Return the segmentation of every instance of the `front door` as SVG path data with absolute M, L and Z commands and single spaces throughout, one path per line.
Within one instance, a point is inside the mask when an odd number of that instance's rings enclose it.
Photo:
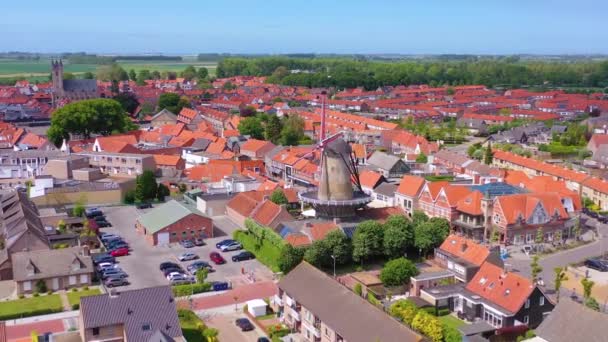
M 59 279 L 57 278 L 53 278 L 52 281 L 52 289 L 54 290 L 58 290 L 59 288 Z

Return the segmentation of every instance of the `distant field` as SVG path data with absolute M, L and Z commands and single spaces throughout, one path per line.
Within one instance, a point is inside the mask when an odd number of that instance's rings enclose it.
M 46 81 L 51 71 L 51 60 L 27 61 L 7 59 L 0 59 L 0 78 L 11 78 L 24 77 L 31 81 Z M 168 71 L 172 71 L 179 72 L 185 69 L 188 65 L 192 65 L 197 68 L 202 67 L 208 68 L 210 75 L 214 76 L 217 63 L 211 62 L 199 62 L 194 60 L 190 60 L 182 62 L 144 61 L 130 60 L 128 61 L 117 61 L 123 68 L 128 71 L 132 69 L 137 72 L 143 69 L 147 69 L 151 71 L 158 70 L 159 72 Z M 66 63 L 63 70 L 78 75 L 87 72 L 95 72 L 101 65 L 87 64 L 70 64 Z

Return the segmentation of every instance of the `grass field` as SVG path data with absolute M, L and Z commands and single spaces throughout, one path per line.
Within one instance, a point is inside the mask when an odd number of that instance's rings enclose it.
M 0 78 L 4 79 L 24 77 L 31 81 L 47 81 L 51 71 L 51 61 L 48 59 L 42 59 L 38 61 L 7 59 L 0 59 Z M 138 72 L 139 70 L 146 69 L 152 71 L 156 70 L 160 72 L 167 71 L 179 72 L 184 70 L 188 65 L 192 65 L 197 68 L 202 67 L 208 68 L 211 76 L 215 75 L 215 70 L 218 63 L 210 62 L 199 62 L 195 60 L 186 60 L 182 62 L 166 61 L 140 61 L 136 60 L 120 61 L 116 62 L 128 71 L 132 69 Z M 64 66 L 64 71 L 79 75 L 88 72 L 96 72 L 100 65 L 90 64 L 70 64 L 66 63 Z
M 52 313 L 61 312 L 63 309 L 60 297 L 57 293 L 50 295 L 42 295 L 38 297 L 34 297 L 4 302 L 0 302 L 0 319 L 5 320 L 26 317 Z
M 451 315 L 444 315 L 446 316 L 441 316 L 437 318 L 443 323 L 448 326 L 450 326 L 456 329 L 461 326 L 465 324 L 463 321 Z
M 202 334 L 200 327 L 205 324 L 197 317 L 195 313 L 189 310 L 179 309 L 178 311 L 178 315 L 183 334 L 187 341 L 194 342 L 203 342 L 207 340 Z
M 80 298 L 83 297 L 97 295 L 101 294 L 100 290 L 96 288 L 92 289 L 84 290 L 80 290 L 77 292 L 73 292 L 71 291 L 67 292 L 67 294 L 68 300 L 70 305 L 79 304 L 80 302 Z

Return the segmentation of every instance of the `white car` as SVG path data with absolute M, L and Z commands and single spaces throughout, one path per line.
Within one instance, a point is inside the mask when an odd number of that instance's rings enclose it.
M 185 252 L 178 256 L 178 260 L 181 261 L 187 261 L 191 260 L 198 259 L 198 255 L 194 254 L 196 253 L 189 252 Z
M 190 284 L 195 282 L 194 278 L 183 275 L 184 274 L 180 274 L 175 276 L 168 280 L 171 282 L 171 285 L 175 285 Z
M 120 267 L 116 264 L 108 262 L 103 262 L 99 264 L 98 263 L 97 269 L 101 271 L 101 270 L 115 268 L 119 269 Z
M 220 249 L 222 252 L 239 250 L 242 249 L 242 245 L 238 242 L 234 241 L 236 242 L 233 242 L 226 244 L 220 246 Z
M 166 276 L 167 280 L 171 281 L 172 280 L 175 278 L 183 277 L 186 276 L 182 273 L 178 272 L 171 272 Z

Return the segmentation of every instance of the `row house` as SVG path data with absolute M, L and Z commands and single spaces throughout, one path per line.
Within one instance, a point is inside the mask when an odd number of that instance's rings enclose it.
M 450 234 L 444 241 L 441 246 L 435 249 L 435 262 L 442 267 L 447 269 L 452 272 L 457 280 L 463 283 L 468 283 L 475 275 L 481 266 L 491 254 L 488 248 L 464 237 L 454 234 Z
M 143 173 L 143 171 L 149 170 L 154 172 L 156 169 L 154 158 L 152 155 L 142 154 L 120 153 L 94 152 L 83 152 L 77 154 L 88 157 L 90 167 L 99 168 L 102 173 L 114 176 L 121 176 L 134 177 Z
M 65 156 L 66 154 L 57 150 L 25 150 L 21 151 L 11 151 L 0 154 L 0 179 L 17 179 L 29 179 L 39 175 L 43 174 L 43 170 L 48 160 L 58 157 Z
M 202 118 L 204 120 L 211 126 L 213 130 L 217 132 L 221 132 L 224 128 L 224 124 L 229 118 L 229 114 L 227 113 L 212 109 L 208 107 L 200 106 L 196 108 L 199 111 Z
M 471 191 L 468 187 L 460 185 L 452 185 L 444 181 L 440 181 L 438 182 L 427 182 L 422 189 L 421 193 L 418 200 L 419 209 L 423 211 L 428 217 L 440 217 L 452 222 L 458 218 L 459 214 L 457 210 L 457 205 L 459 201 L 470 193 Z
M 424 178 L 410 175 L 405 175 L 399 183 L 399 186 L 395 192 L 395 204 L 399 207 L 410 217 L 413 215 L 414 210 L 417 210 L 419 206 L 418 201 L 426 182 Z

